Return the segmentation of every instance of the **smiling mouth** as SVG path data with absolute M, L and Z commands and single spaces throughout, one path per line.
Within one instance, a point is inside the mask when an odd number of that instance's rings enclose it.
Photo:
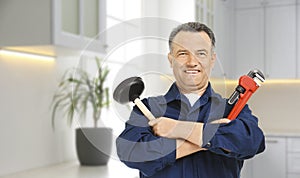
M 184 72 L 187 74 L 192 75 L 196 75 L 200 73 L 200 70 L 185 70 Z

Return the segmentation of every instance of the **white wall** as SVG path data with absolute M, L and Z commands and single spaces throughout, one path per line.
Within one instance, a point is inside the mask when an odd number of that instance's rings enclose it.
M 0 151 L 0 176 L 3 175 L 32 168 L 39 167 L 71 159 L 75 159 L 74 136 L 73 130 L 65 127 L 64 123 L 58 122 L 58 128 L 54 133 L 51 127 L 50 110 L 50 104 L 52 97 L 57 85 L 58 79 L 64 68 L 76 64 L 76 60 L 69 58 L 58 58 L 53 62 L 38 61 L 28 58 L 15 57 L 0 55 L 0 82 L 1 80 L 0 105 L 1 120 L 0 129 L 0 138 L 1 142 Z

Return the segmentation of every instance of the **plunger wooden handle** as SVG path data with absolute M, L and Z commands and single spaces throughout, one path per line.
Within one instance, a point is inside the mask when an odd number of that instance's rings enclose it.
M 142 102 L 139 98 L 136 98 L 134 101 L 134 102 L 136 105 L 140 110 L 146 117 L 150 122 L 152 120 L 156 118 L 153 116 L 153 115 L 148 109 Z

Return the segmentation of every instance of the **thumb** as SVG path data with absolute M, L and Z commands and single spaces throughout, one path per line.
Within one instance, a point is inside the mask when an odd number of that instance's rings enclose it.
M 159 122 L 160 122 L 161 119 L 159 118 L 151 120 L 148 122 L 149 127 L 150 126 L 153 126 L 157 124 Z

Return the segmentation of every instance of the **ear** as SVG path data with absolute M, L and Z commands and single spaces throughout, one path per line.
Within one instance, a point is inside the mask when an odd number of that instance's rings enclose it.
M 217 56 L 215 52 L 213 52 L 212 57 L 211 61 L 212 59 L 211 64 L 211 69 L 215 67 L 214 66 L 216 61 Z
M 170 65 L 171 69 L 173 65 L 173 60 L 174 58 L 170 52 L 168 54 L 168 58 Z

